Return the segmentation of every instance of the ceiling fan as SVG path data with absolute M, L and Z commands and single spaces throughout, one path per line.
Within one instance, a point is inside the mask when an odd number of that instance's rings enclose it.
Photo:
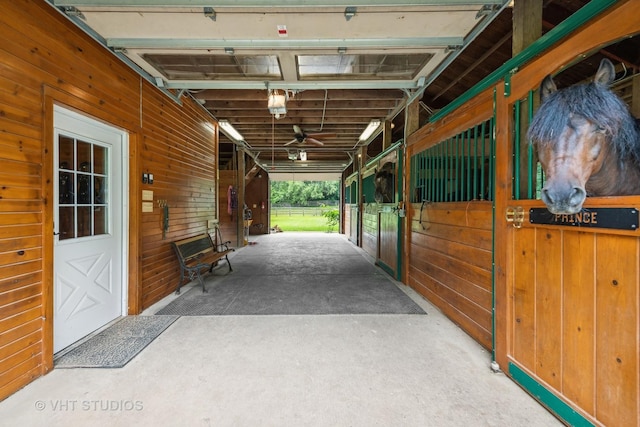
M 287 146 L 296 143 L 303 144 L 309 142 L 313 144 L 321 146 L 325 144 L 317 138 L 327 137 L 331 138 L 337 135 L 333 133 L 307 133 L 302 130 L 299 126 L 295 125 L 293 126 L 294 132 L 294 139 L 283 145 Z

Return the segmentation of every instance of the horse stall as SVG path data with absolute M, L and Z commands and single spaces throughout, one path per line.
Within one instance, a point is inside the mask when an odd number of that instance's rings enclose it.
M 379 155 L 369 161 L 362 169 L 362 199 L 361 217 L 358 218 L 358 205 L 353 203 L 353 198 L 357 192 L 358 173 L 351 174 L 345 181 L 345 193 L 352 196 L 344 196 L 347 201 L 345 207 L 345 232 L 351 241 L 359 245 L 376 260 L 376 263 L 394 278 L 400 279 L 401 264 L 400 235 L 402 217 L 399 205 L 402 199 L 400 190 L 402 182 L 400 178 L 402 171 L 401 162 L 402 154 L 401 141 L 394 144 Z M 360 219 L 362 224 L 359 235 L 358 219 Z M 358 235 L 362 236 L 360 241 L 356 240 Z
M 610 88 L 636 112 L 640 106 L 640 79 L 610 54 L 628 47 L 640 31 L 640 2 L 624 0 L 596 11 L 597 5 L 586 6 L 477 85 L 465 98 L 434 115 L 429 123 L 408 138 L 406 160 L 411 167 L 407 185 L 409 226 L 405 248 L 408 254 L 407 284 L 426 297 L 486 348 L 493 351 L 493 368 L 502 370 L 569 425 L 639 426 L 640 398 L 640 238 L 638 230 L 640 195 L 588 196 L 583 206 L 573 202 L 583 192 L 596 195 L 595 184 L 571 185 L 571 203 L 560 209 L 552 203 L 559 197 L 551 184 L 571 174 L 559 174 L 551 168 L 571 156 L 563 152 L 551 154 L 540 146 L 542 165 L 526 131 L 539 110 L 540 84 L 549 73 L 569 85 L 584 84 L 598 78 L 604 46 L 616 72 Z M 610 140 L 607 125 L 591 120 L 591 130 L 575 140 L 591 140 L 590 157 L 599 153 L 593 141 Z M 586 123 L 574 113 L 571 119 L 555 118 L 568 125 L 561 135 L 576 134 Z M 588 177 L 588 172 L 573 169 L 573 175 Z M 606 102 L 599 98 L 590 103 L 594 108 Z M 618 147 L 612 153 L 619 154 L 626 152 Z M 609 168 L 623 160 L 606 163 Z M 608 107 L 601 114 L 612 114 Z
M 492 212 L 495 141 L 495 128 L 494 113 L 491 102 L 484 102 L 470 111 L 459 114 L 447 125 L 436 124 L 419 130 L 415 143 L 408 147 L 410 163 L 410 202 L 407 206 L 410 219 L 408 284 L 432 302 L 488 350 L 492 348 Z
M 352 243 L 358 246 L 358 223 L 358 173 L 356 172 L 348 176 L 344 181 L 344 194 L 343 198 L 344 202 L 343 221 L 343 232 Z
M 401 148 L 403 141 L 399 141 L 390 147 L 368 163 L 368 167 L 375 166 L 373 179 L 374 183 L 374 195 L 375 205 L 371 204 L 370 209 L 375 219 L 376 226 L 375 233 L 376 249 L 375 253 L 376 263 L 389 274 L 396 279 L 401 279 L 401 260 L 400 256 L 402 252 L 399 246 L 402 241 L 400 233 L 402 229 L 401 224 L 402 218 L 399 206 L 402 201 L 402 163 L 398 160 L 402 159 L 402 152 Z

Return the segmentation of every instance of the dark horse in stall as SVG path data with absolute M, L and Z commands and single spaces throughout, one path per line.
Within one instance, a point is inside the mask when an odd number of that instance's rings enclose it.
M 374 196 L 376 203 L 390 203 L 394 202 L 395 195 L 394 180 L 394 171 L 395 167 L 394 163 L 386 162 L 379 171 L 376 172 L 374 179 L 375 192 Z
M 606 196 L 640 194 L 640 122 L 632 117 L 626 104 L 608 88 L 615 76 L 614 66 L 609 60 L 603 59 L 592 83 L 575 85 L 559 91 L 550 75 L 541 82 L 540 90 L 542 102 L 531 123 L 528 134 L 531 141 L 537 149 L 539 160 L 546 175 L 541 197 L 550 212 L 556 214 L 572 214 L 580 212 L 587 196 Z

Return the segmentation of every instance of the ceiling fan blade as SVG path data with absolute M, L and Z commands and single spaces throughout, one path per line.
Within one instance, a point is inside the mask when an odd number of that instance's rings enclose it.
M 297 134 L 298 134 L 302 135 L 303 133 L 302 129 L 297 125 L 293 125 L 294 132 Z
M 323 142 L 309 136 L 307 136 L 306 141 L 311 143 L 314 144 L 322 146 L 325 144 Z
M 287 146 L 292 144 L 298 142 L 297 139 L 294 138 L 294 139 L 284 144 L 284 146 Z
M 309 133 L 305 135 L 308 137 L 317 138 L 334 138 L 338 135 L 335 133 Z

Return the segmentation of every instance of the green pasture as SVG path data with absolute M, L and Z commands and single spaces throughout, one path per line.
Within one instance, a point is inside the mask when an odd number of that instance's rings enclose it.
M 329 227 L 327 217 L 320 215 L 312 215 L 290 214 L 286 212 L 274 212 L 270 217 L 270 224 L 273 229 L 276 225 L 283 231 L 318 231 L 329 232 L 327 231 L 337 232 L 338 228 L 337 226 Z

